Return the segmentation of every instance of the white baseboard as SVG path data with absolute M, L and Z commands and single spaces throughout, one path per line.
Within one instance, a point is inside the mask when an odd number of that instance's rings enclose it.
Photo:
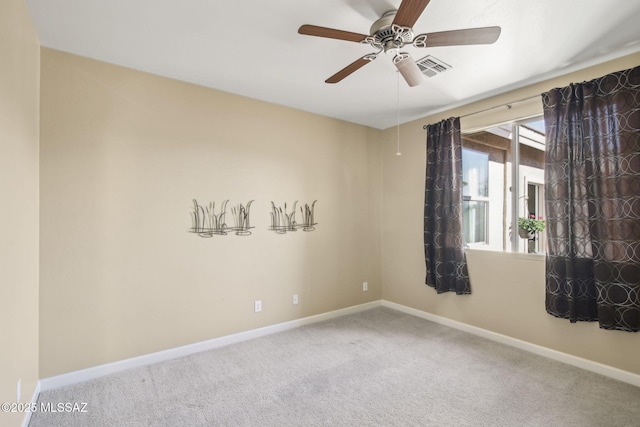
M 39 387 L 42 392 L 90 380 L 129 369 L 148 365 L 181 357 L 264 336 L 297 328 L 302 326 L 359 312 L 381 306 L 382 302 L 380 300 L 363 304 L 303 318 L 238 333 L 191 344 L 105 364 L 46 378 L 40 380 Z
M 615 379 L 635 386 L 640 387 L 640 375 L 599 363 L 564 353 L 514 338 L 433 314 L 385 300 L 381 300 L 381 306 L 389 308 L 460 330 L 494 341 L 524 350 L 538 355 Z
M 37 401 L 41 390 L 41 383 L 39 380 L 36 384 L 36 386 L 32 395 L 31 402 L 31 407 L 35 407 L 37 405 Z M 31 419 L 32 412 L 26 412 L 24 418 L 23 417 L 22 427 L 28 427 L 29 424 Z

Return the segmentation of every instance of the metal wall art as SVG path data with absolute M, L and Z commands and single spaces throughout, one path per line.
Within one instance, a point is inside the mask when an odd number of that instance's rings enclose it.
M 310 205 L 305 204 L 304 207 L 300 207 L 300 211 L 302 218 L 302 222 L 298 223 L 296 219 L 297 207 L 298 201 L 295 201 L 292 206 L 290 211 L 288 211 L 286 202 L 284 205 L 284 209 L 281 207 L 276 207 L 273 201 L 271 202 L 272 210 L 270 214 L 271 216 L 271 223 L 270 230 L 277 232 L 275 233 L 283 234 L 287 232 L 296 231 L 301 228 L 304 231 L 314 231 L 316 226 L 314 211 L 317 200 Z
M 234 226 L 228 226 L 226 222 L 227 205 L 230 200 L 224 200 L 220 206 L 218 215 L 215 212 L 215 202 L 210 202 L 207 206 L 199 205 L 196 199 L 193 199 L 193 212 L 191 212 L 192 226 L 189 231 L 196 234 L 201 237 L 209 238 L 215 235 L 225 235 L 232 232 L 240 236 L 246 236 L 251 234 L 250 229 L 255 228 L 250 226 L 250 208 L 253 201 L 250 201 L 245 205 L 240 204 L 231 208 L 231 214 L 233 218 Z

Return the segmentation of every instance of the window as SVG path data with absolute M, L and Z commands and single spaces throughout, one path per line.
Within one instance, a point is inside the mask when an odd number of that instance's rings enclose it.
M 510 123 L 463 134 L 462 164 L 463 168 L 463 215 L 465 244 L 471 247 L 481 247 L 502 251 L 527 252 L 544 252 L 545 248 L 544 232 L 534 234 L 533 238 L 519 234 L 518 218 L 532 216 L 544 219 L 544 157 L 545 143 L 543 119 L 539 117 L 531 120 Z

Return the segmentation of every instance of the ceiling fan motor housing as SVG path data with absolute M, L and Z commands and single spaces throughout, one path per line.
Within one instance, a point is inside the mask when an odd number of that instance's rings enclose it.
M 370 29 L 370 34 L 373 39 L 372 44 L 379 49 L 383 49 L 385 53 L 392 53 L 394 54 L 407 43 L 411 43 L 413 38 L 413 33 L 411 29 L 402 28 L 404 31 L 399 32 L 393 28 L 393 22 L 397 12 L 395 9 L 384 13 L 381 18 L 374 22 Z

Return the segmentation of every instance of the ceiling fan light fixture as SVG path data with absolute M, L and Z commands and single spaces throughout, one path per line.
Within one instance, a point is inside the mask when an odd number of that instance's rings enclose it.
M 422 72 L 419 68 L 415 63 L 409 54 L 402 52 L 395 57 L 394 57 L 393 61 L 398 70 L 405 80 L 410 87 L 416 86 L 422 83 L 424 79 Z

